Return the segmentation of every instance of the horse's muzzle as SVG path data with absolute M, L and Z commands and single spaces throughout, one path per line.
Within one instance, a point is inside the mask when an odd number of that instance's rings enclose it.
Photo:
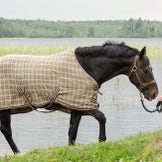
M 151 101 L 157 97 L 158 95 L 158 88 L 156 83 L 152 85 L 143 90 L 142 92 L 144 96 L 147 100 Z

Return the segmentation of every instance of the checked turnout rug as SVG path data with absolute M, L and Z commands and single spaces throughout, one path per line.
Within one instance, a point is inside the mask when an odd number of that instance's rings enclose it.
M 11 113 L 15 113 L 31 111 L 31 106 L 30 108 L 29 102 L 37 108 L 42 107 L 42 106 L 51 102 L 61 104 L 61 105 L 70 109 L 83 110 L 89 110 L 98 108 L 97 96 L 98 90 L 98 85 L 96 81 L 88 74 L 84 70 L 80 65 L 76 58 L 73 50 L 69 50 L 57 54 L 46 56 L 19 55 L 9 55 L 0 57 L 0 111 L 6 109 L 11 109 Z M 25 98 L 29 101 L 28 103 Z M 55 92 L 57 88 L 57 93 Z

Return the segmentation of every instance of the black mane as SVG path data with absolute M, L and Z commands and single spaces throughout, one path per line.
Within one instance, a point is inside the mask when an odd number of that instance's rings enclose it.
M 110 58 L 117 57 L 123 57 L 128 58 L 136 55 L 140 53 L 139 52 L 137 49 L 133 48 L 130 47 L 125 44 L 125 42 L 118 43 L 110 41 L 106 41 L 102 46 L 98 46 L 84 47 L 79 47 L 75 49 L 75 53 L 80 56 L 84 57 L 88 56 L 86 57 L 100 57 L 102 56 Z

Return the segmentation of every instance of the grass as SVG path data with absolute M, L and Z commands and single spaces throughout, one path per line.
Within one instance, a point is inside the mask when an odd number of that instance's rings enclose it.
M 157 46 L 147 46 L 146 49 L 147 56 L 149 56 L 149 58 L 161 58 L 162 56 L 162 48 Z M 142 50 L 143 46 L 137 46 L 136 48 L 140 50 L 141 48 Z
M 32 47 L 20 46 L 6 47 L 7 46 L 3 47 L 0 47 L 0 56 L 3 56 L 9 54 L 25 54 L 40 55 L 50 55 L 58 52 L 63 51 L 67 49 L 69 49 L 69 47 L 57 46 L 58 47 L 54 46 L 36 46 Z
M 97 144 L 83 145 L 72 146 L 60 147 L 56 147 L 44 149 L 43 150 L 39 149 L 29 152 L 24 155 L 20 155 L 6 156 L 2 158 L 0 158 L 0 162 L 158 162 L 162 161 L 162 131 L 156 131 L 158 132 L 151 133 L 139 134 L 135 136 L 126 138 L 115 142 L 110 142 Z
M 20 46 L 6 47 L 6 46 L 4 47 L 0 47 L 0 56 L 3 56 L 9 54 L 25 54 L 42 55 L 50 55 L 70 48 L 72 47 L 55 46 L 36 46 L 32 47 Z M 148 46 L 147 49 L 147 54 L 149 57 L 150 58 L 161 58 L 162 56 L 162 48 L 153 46 Z M 140 50 L 144 46 L 139 46 L 141 45 L 134 47 Z

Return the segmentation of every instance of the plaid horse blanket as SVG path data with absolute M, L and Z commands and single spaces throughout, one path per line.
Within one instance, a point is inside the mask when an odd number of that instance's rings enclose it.
M 11 109 L 11 113 L 27 112 L 32 110 L 29 104 L 25 99 L 26 97 L 29 102 L 33 105 L 38 108 L 51 102 L 60 104 L 64 107 L 69 109 L 82 110 L 89 110 L 98 108 L 97 96 L 98 90 L 98 85 L 96 81 L 92 77 L 86 73 L 77 60 L 73 49 L 68 51 L 62 52 L 57 54 L 46 56 L 17 55 L 11 55 L 0 57 L 0 110 Z M 58 90 L 56 94 L 56 86 Z

